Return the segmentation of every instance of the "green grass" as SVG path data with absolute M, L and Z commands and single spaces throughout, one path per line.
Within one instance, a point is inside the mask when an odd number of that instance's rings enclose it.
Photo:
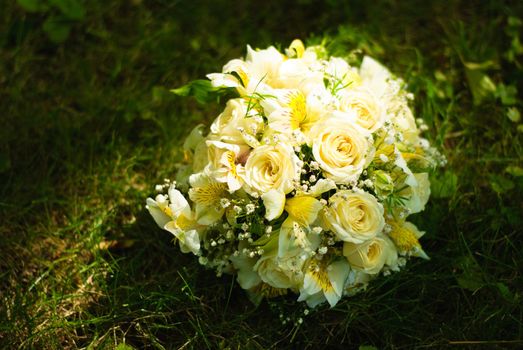
M 66 15 L 54 6 L 42 12 L 28 12 L 14 1 L 2 7 L 0 22 L 0 348 L 60 349 L 65 348 L 280 349 L 355 348 L 367 344 L 383 349 L 438 348 L 515 348 L 523 346 L 523 252 L 523 159 L 523 122 L 515 120 L 515 110 L 523 111 L 523 56 L 521 42 L 523 4 L 516 1 L 420 1 L 346 2 L 301 0 L 291 9 L 276 1 L 263 4 L 224 1 L 71 1 L 84 4 L 85 14 L 67 13 L 66 23 L 69 37 L 57 38 L 64 30 L 49 29 L 49 20 Z M 213 272 L 202 270 L 193 257 L 181 254 L 169 234 L 158 229 L 144 209 L 145 198 L 153 193 L 154 184 L 173 175 L 183 137 L 199 122 L 208 123 L 219 113 L 220 105 L 202 106 L 170 94 L 168 90 L 220 69 L 227 60 L 244 55 L 245 45 L 285 47 L 297 36 L 312 44 L 328 37 L 332 54 L 345 55 L 355 47 L 377 58 L 406 80 L 416 97 L 413 109 L 431 128 L 426 136 L 447 156 L 448 166 L 433 176 L 433 195 L 427 209 L 414 219 L 427 233 L 422 242 L 432 261 L 413 260 L 403 272 L 374 281 L 366 292 L 339 303 L 334 309 L 323 307 L 304 317 L 303 308 L 290 296 L 254 307 L 231 276 L 215 277 Z M 291 320 L 283 325 L 280 315 Z

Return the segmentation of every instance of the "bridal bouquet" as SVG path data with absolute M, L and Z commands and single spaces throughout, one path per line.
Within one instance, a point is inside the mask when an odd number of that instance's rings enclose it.
M 326 301 L 333 307 L 344 295 L 352 295 L 365 288 L 371 279 L 400 270 L 411 256 L 429 259 L 418 240 L 424 233 L 407 220 L 409 215 L 422 211 L 430 196 L 429 170 L 445 160 L 419 135 L 427 126 L 414 118 L 407 102 L 414 97 L 406 91 L 403 82 L 372 58 L 365 56 L 357 68 L 341 58 L 328 56 L 323 46 L 306 47 L 296 39 L 283 54 L 273 47 L 255 51 L 248 45 L 246 59 L 233 59 L 224 66 L 222 72 L 207 75 L 209 89 L 233 91 L 235 97 L 228 100 L 224 109 L 207 131 L 198 125 L 188 136 L 184 144 L 185 163 L 178 169 L 176 179 L 157 186 L 158 196 L 147 199 L 147 208 L 159 226 L 173 234 L 182 251 L 196 255 L 200 264 L 216 270 L 218 276 L 225 272 L 237 274 L 238 284 L 258 298 L 281 295 L 291 291 L 299 295 L 298 299 L 313 307 Z

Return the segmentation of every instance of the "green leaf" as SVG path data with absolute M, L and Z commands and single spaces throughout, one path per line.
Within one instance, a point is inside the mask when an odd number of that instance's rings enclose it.
M 509 108 L 507 112 L 507 117 L 513 122 L 517 123 L 521 120 L 521 116 L 519 111 L 517 108 L 513 107 L 511 108 Z
M 370 345 L 360 345 L 358 349 L 359 350 L 378 350 L 378 348 L 374 346 Z
M 431 187 L 431 193 L 434 198 L 447 198 L 452 196 L 456 191 L 458 183 L 458 176 L 449 170 L 438 176 L 434 175 L 430 178 Z
M 475 259 L 470 256 L 463 256 L 460 258 L 458 258 L 458 268 L 461 272 L 456 277 L 458 284 L 461 288 L 469 290 L 473 292 L 481 288 L 486 285 L 481 269 Z
M 45 7 L 41 0 L 17 0 L 17 3 L 27 11 L 30 12 L 37 12 L 41 11 L 46 8 Z
M 214 93 L 221 89 L 212 86 L 212 83 L 208 80 L 195 80 L 181 87 L 176 89 L 172 89 L 171 92 L 179 96 L 194 96 L 198 103 L 203 104 L 210 102 L 215 98 Z
M 490 66 L 490 62 L 485 62 L 480 64 L 476 63 L 468 62 L 464 62 L 467 81 L 473 97 L 473 101 L 475 105 L 479 105 L 482 102 L 489 97 L 493 96 L 496 91 L 496 86 L 488 76 L 484 72 L 485 67 Z
M 116 346 L 115 350 L 134 350 L 134 348 L 133 347 L 129 345 L 124 343 L 121 343 Z
M 513 189 L 515 186 L 514 182 L 509 179 L 506 178 L 501 175 L 491 174 L 489 177 L 489 181 L 491 186 L 493 190 L 499 194 L 501 194 Z
M 513 105 L 517 103 L 517 90 L 516 86 L 512 85 L 509 85 L 499 84 L 496 89 L 496 95 L 501 101 L 503 105 L 507 105 L 508 106 Z
M 507 301 L 512 303 L 512 302 L 516 301 L 517 298 L 504 283 L 500 282 L 499 282 L 495 284 L 499 292 L 503 298 Z
M 515 177 L 522 177 L 523 175 L 523 168 L 522 168 L 518 166 L 514 165 L 512 166 L 508 166 L 505 170 L 506 172 Z
M 64 16 L 72 20 L 82 20 L 85 16 L 85 9 L 82 4 L 77 0 L 48 0 L 50 4 L 54 6 L 59 9 Z
M 43 29 L 51 41 L 57 43 L 61 43 L 65 41 L 68 37 L 70 32 L 70 24 L 62 18 L 56 17 L 50 17 L 43 23 Z

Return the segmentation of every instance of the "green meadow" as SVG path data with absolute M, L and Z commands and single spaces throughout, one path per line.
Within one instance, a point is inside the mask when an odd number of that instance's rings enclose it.
M 56 0 L 21 0 L 4 2 L 0 12 L 0 349 L 414 349 L 522 349 L 523 345 L 523 1 L 396 1 L 284 1 Z M 414 222 L 426 233 L 421 242 L 432 260 L 412 259 L 403 271 L 373 281 L 364 293 L 344 299 L 332 309 L 325 305 L 309 312 L 292 294 L 253 305 L 231 275 L 218 276 L 202 268 L 191 254 L 182 254 L 170 234 L 158 228 L 145 209 L 145 198 L 155 195 L 154 185 L 174 176 L 176 165 L 184 156 L 180 145 L 193 127 L 200 123 L 209 124 L 225 106 L 223 100 L 201 105 L 194 97 L 178 97 L 169 91 L 220 69 L 228 60 L 245 55 L 245 46 L 286 48 L 295 37 L 309 45 L 325 42 L 330 54 L 343 57 L 354 51 L 373 56 L 405 80 L 414 96 L 412 111 L 430 127 L 423 135 L 447 157 L 448 164 L 431 175 L 432 196 L 425 211 L 414 216 Z

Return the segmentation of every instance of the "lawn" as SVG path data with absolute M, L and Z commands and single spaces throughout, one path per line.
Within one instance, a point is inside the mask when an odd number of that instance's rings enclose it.
M 55 0 L 17 0 L 3 4 L 0 19 L 0 349 L 140 349 L 388 349 L 439 348 L 501 349 L 523 347 L 523 118 L 523 1 L 327 1 L 299 0 L 291 6 L 281 1 Z M 414 96 L 413 110 L 431 129 L 424 135 L 448 158 L 447 166 L 431 175 L 432 197 L 425 211 L 415 216 L 416 225 L 427 232 L 422 243 L 431 260 L 412 260 L 402 272 L 373 281 L 365 293 L 345 299 L 333 308 L 326 306 L 307 312 L 291 295 L 253 305 L 231 275 L 216 277 L 212 271 L 203 270 L 194 257 L 181 253 L 169 233 L 159 230 L 145 209 L 145 198 L 154 194 L 154 184 L 173 177 L 184 136 L 198 123 L 210 123 L 223 107 L 223 101 L 201 106 L 194 99 L 175 96 L 169 90 L 219 70 L 228 60 L 244 55 L 246 45 L 287 47 L 295 37 L 310 45 L 325 42 L 331 54 L 342 56 L 355 49 L 376 58 L 405 80 Z

